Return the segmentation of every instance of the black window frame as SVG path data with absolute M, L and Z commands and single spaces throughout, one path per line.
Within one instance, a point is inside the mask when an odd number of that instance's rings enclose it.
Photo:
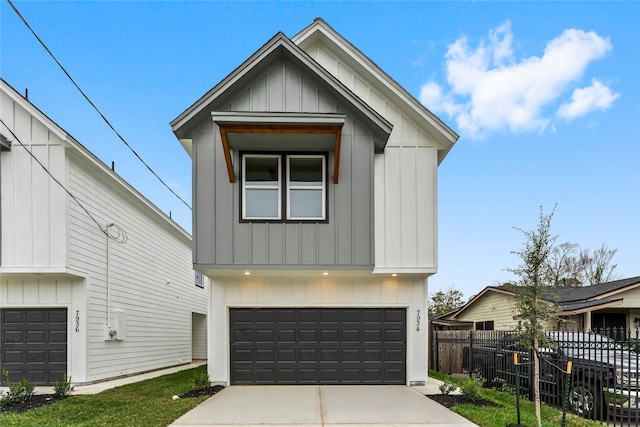
M 242 151 L 239 153 L 240 159 L 239 182 L 239 221 L 242 223 L 328 223 L 329 221 L 329 152 L 319 151 Z M 287 200 L 288 196 L 287 183 L 287 158 L 291 156 L 298 156 L 323 157 L 324 166 L 323 170 L 324 194 L 324 219 L 287 219 Z M 244 188 L 245 184 L 244 175 L 244 157 L 254 155 L 279 156 L 280 168 L 281 195 L 280 202 L 280 218 L 244 218 L 243 214 L 244 208 Z

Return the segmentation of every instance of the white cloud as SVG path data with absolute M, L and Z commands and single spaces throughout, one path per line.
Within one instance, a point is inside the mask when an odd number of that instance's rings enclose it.
M 481 41 L 476 48 L 470 47 L 466 37 L 462 37 L 449 46 L 446 56 L 446 78 L 450 89 L 446 92 L 442 86 L 433 81 L 427 83 L 421 88 L 420 101 L 436 113 L 444 113 L 455 119 L 459 131 L 467 137 L 480 138 L 494 131 L 529 132 L 543 132 L 551 123 L 545 111 L 558 103 L 565 92 L 578 82 L 591 62 L 604 56 L 612 47 L 610 41 L 594 33 L 575 29 L 567 29 L 558 37 L 548 42 L 542 56 L 533 56 L 517 61 L 512 50 L 513 38 L 511 23 L 507 21 L 495 30 L 490 31 L 488 41 Z M 575 92 L 571 103 L 557 112 L 562 118 L 577 117 L 581 111 L 585 114 L 596 108 L 607 109 L 618 95 L 614 95 L 607 86 L 595 87 L 595 80 L 593 85 L 584 92 Z
M 615 99 L 621 95 L 612 93 L 611 89 L 599 81 L 594 79 L 591 86 L 584 88 L 575 89 L 571 98 L 571 102 L 562 104 L 558 110 L 558 116 L 569 121 L 589 113 L 596 110 L 605 110 L 609 108 Z

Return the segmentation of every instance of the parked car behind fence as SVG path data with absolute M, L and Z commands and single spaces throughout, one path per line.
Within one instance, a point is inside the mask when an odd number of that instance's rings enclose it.
M 573 366 L 568 395 L 568 407 L 571 412 L 586 418 L 606 420 L 617 426 L 640 425 L 640 392 L 639 377 L 640 355 L 638 351 L 638 333 L 633 338 L 623 330 L 608 330 L 588 333 L 551 331 L 546 333 L 547 341 L 540 344 L 540 398 L 549 405 L 562 408 L 565 385 L 567 362 L 572 361 Z M 521 394 L 527 394 L 533 399 L 533 350 L 514 331 L 467 331 L 466 343 L 452 340 L 447 331 L 439 331 L 434 334 L 434 347 L 438 353 L 445 352 L 444 346 L 454 345 L 462 350 L 460 371 L 466 375 L 475 375 L 484 378 L 486 387 L 500 388 L 505 385 L 515 387 L 515 369 L 513 353 L 517 353 L 520 367 L 520 378 Z M 444 372 L 453 375 L 459 372 Z

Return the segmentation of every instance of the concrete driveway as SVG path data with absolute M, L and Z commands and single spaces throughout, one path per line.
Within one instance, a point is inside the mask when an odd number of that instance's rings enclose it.
M 391 426 L 474 427 L 471 422 L 429 399 L 418 391 L 406 386 L 231 386 L 218 393 L 175 421 L 171 426 L 177 427 L 228 426 L 255 426 L 259 425 L 282 426 L 346 426 L 350 425 Z

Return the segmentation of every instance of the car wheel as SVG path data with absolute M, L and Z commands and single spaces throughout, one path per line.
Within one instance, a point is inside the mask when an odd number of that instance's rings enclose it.
M 601 392 L 596 392 L 597 388 L 595 385 L 587 384 L 583 382 L 573 383 L 571 387 L 568 398 L 568 406 L 573 413 L 584 418 L 592 419 L 596 419 L 596 415 L 600 414 L 602 410 L 601 405 Z

